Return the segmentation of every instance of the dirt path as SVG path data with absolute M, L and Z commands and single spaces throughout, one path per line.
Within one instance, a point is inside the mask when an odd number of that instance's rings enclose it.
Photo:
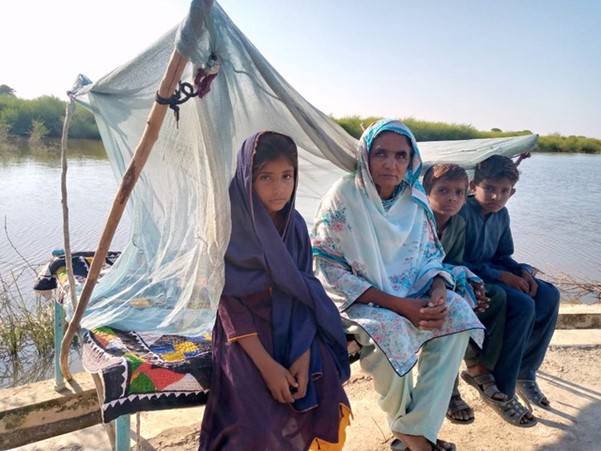
M 507 424 L 480 400 L 475 390 L 461 381 L 460 388 L 464 398 L 474 409 L 476 418 L 472 425 L 455 425 L 445 420 L 440 437 L 456 443 L 458 449 L 467 451 L 498 450 L 601 450 L 601 348 L 581 349 L 556 347 L 550 350 L 540 372 L 539 381 L 541 387 L 551 400 L 553 409 L 549 411 L 538 409 L 534 411 L 540 422 L 535 428 L 523 429 Z M 345 451 L 380 451 L 389 450 L 391 437 L 384 415 L 379 408 L 371 386 L 371 379 L 361 371 L 358 364 L 353 364 L 353 375 L 346 388 L 353 407 L 355 420 L 349 428 Z M 147 441 L 142 448 L 148 450 L 196 450 L 198 442 L 198 425 L 170 429 Z

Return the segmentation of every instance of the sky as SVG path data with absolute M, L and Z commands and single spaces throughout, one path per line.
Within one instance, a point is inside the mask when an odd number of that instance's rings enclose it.
M 506 131 L 528 130 L 543 135 L 554 133 L 601 138 L 601 3 L 597 0 L 507 0 L 500 2 L 481 0 L 371 0 L 221 0 L 220 5 L 255 46 L 299 93 L 323 112 L 337 117 L 355 115 L 418 119 L 471 125 L 482 131 L 497 128 Z M 10 86 L 21 99 L 53 94 L 62 100 L 80 72 L 95 81 L 132 58 L 181 21 L 188 11 L 189 0 L 56 0 L 21 0 L 6 2 L 1 6 L 0 45 L 0 83 Z

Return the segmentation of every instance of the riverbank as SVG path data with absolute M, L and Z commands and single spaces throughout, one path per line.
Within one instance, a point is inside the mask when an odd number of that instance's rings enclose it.
M 445 420 L 440 437 L 456 443 L 459 450 L 473 451 L 482 450 L 533 450 L 598 449 L 601 439 L 601 431 L 598 426 L 601 415 L 601 329 L 556 330 L 545 361 L 539 373 L 539 384 L 552 401 L 552 410 L 535 409 L 535 414 L 539 419 L 539 423 L 535 428 L 523 429 L 507 424 L 480 400 L 476 392 L 461 380 L 460 387 L 465 400 L 474 408 L 476 419 L 472 425 L 455 425 Z M 354 420 L 347 432 L 348 436 L 344 451 L 384 451 L 390 449 L 391 436 L 384 415 L 377 405 L 377 399 L 372 389 L 370 377 L 361 370 L 356 362 L 352 367 L 352 376 L 346 387 L 354 412 Z M 204 407 L 195 407 L 184 409 L 141 413 L 139 430 L 140 438 L 136 440 L 137 421 L 132 417 L 132 446 L 142 450 L 196 450 L 198 442 L 198 430 Z M 110 451 L 110 445 L 102 426 L 97 425 L 79 431 L 18 448 L 22 451 L 45 450 L 51 451 L 82 450 Z

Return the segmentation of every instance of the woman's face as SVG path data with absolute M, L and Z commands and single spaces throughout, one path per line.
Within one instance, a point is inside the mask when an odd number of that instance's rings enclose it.
M 254 174 L 253 187 L 261 202 L 272 217 L 282 210 L 290 200 L 295 186 L 294 168 L 288 158 L 282 156 L 275 160 L 266 161 L 259 169 L 257 174 Z
M 373 141 L 369 155 L 369 170 L 377 189 L 378 193 L 383 200 L 392 197 L 395 187 L 401 183 L 406 172 L 411 159 L 412 148 L 408 138 L 403 135 L 393 132 L 385 132 L 378 135 Z

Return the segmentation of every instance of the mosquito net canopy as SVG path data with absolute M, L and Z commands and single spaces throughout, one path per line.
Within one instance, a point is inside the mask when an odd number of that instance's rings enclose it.
M 341 175 L 354 169 L 357 142 L 332 120 L 309 103 L 286 82 L 233 23 L 217 3 L 205 0 L 194 0 L 187 18 L 138 56 L 97 81 L 73 91 L 77 101 L 94 113 L 116 179 L 121 180 L 142 134 L 160 82 L 174 48 L 189 59 L 181 80 L 191 82 L 200 73 L 211 74 L 210 90 L 201 98 L 195 97 L 179 106 L 179 120 L 169 113 L 162 126 L 159 137 L 126 206 L 132 223 L 129 243 L 113 268 L 96 286 L 82 322 L 82 327 L 91 328 L 106 325 L 125 330 L 152 331 L 163 334 L 196 335 L 211 331 L 216 306 L 224 283 L 224 254 L 231 234 L 228 187 L 235 170 L 235 156 L 244 139 L 256 131 L 273 130 L 291 136 L 299 147 L 299 183 L 297 207 L 310 225 L 321 197 Z M 491 154 L 517 155 L 535 146 L 536 135 L 516 138 L 420 143 L 425 164 L 440 160 L 457 162 L 469 168 Z

